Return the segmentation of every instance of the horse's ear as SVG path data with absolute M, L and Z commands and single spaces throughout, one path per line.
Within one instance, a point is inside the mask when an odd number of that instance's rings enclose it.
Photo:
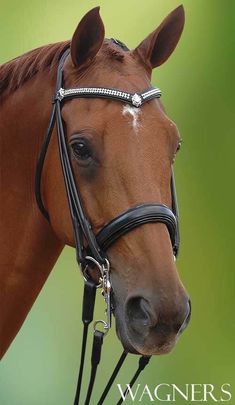
M 105 35 L 103 23 L 99 13 L 100 7 L 96 7 L 89 11 L 82 19 L 78 25 L 74 33 L 72 38 L 70 50 L 71 56 L 74 66 L 79 67 L 89 64 L 96 55 L 101 47 L 104 40 L 104 35 Z
M 168 58 L 174 50 L 180 38 L 181 34 L 183 30 L 185 18 L 183 5 L 178 7 L 167 16 L 156 30 L 151 33 L 144 41 L 140 43 L 138 47 L 134 50 L 134 54 L 138 56 L 142 61 L 146 65 L 152 69 L 164 63 Z

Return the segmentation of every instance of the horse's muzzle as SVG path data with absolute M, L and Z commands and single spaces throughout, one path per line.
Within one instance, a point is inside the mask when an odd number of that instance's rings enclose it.
M 190 319 L 191 309 L 190 301 L 185 293 L 178 300 L 178 304 L 173 306 L 161 305 L 161 301 L 159 299 L 159 306 L 155 308 L 151 302 L 145 298 L 140 296 L 135 296 L 129 297 L 126 301 L 124 309 L 125 315 L 125 331 L 126 337 L 123 339 L 128 341 L 130 346 L 132 346 L 132 351 L 147 355 L 168 353 L 174 346 L 179 336 L 187 326 Z M 122 341 L 122 332 L 120 335 Z

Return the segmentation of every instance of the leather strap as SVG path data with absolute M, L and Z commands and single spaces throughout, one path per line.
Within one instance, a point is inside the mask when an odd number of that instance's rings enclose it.
M 140 93 L 129 93 L 124 91 L 111 88 L 99 87 L 86 87 L 70 89 L 65 89 L 61 87 L 58 91 L 55 97 L 55 101 L 61 102 L 67 99 L 80 98 L 101 98 L 113 100 L 127 103 L 137 108 L 142 106 L 145 103 L 155 98 L 161 98 L 161 90 L 157 88 L 152 87 Z
M 38 206 L 44 217 L 49 221 L 49 215 L 45 207 L 42 199 L 41 186 L 41 182 L 42 172 L 46 155 L 51 138 L 52 134 L 55 124 L 55 115 L 56 109 L 53 101 L 53 106 L 50 119 L 44 140 L 40 152 L 36 168 L 35 179 L 35 195 Z M 58 89 L 63 79 L 63 66 L 65 61 L 70 51 L 69 45 L 61 57 L 58 67 L 57 73 L 56 84 L 56 89 Z
M 94 308 L 95 304 L 96 292 L 96 287 L 95 283 L 91 280 L 87 280 L 84 284 L 83 304 L 82 311 L 83 331 L 83 335 L 81 351 L 80 358 L 80 364 L 77 384 L 75 397 L 74 401 L 74 405 L 78 405 L 79 403 L 81 390 L 84 365 L 86 350 L 88 330 L 89 325 L 93 320 Z
M 175 234 L 177 226 L 177 222 L 175 217 L 173 213 L 167 206 L 160 204 L 142 204 L 134 207 L 128 210 L 116 217 L 110 222 L 100 231 L 96 237 L 98 243 L 101 248 L 105 251 L 118 239 L 125 234 L 138 227 L 145 224 L 158 222 L 163 223 L 166 225 L 170 235 L 171 240 L 173 247 L 175 244 Z
M 104 333 L 98 330 L 95 330 L 93 340 L 92 354 L 91 361 L 91 371 L 88 389 L 86 398 L 85 403 L 85 405 L 89 405 L 94 385 L 97 369 L 100 362 L 102 346 L 103 344 Z
M 50 121 L 47 130 L 45 138 L 41 148 L 40 155 L 37 164 L 36 168 L 35 185 L 35 195 L 38 207 L 45 218 L 49 221 L 49 215 L 46 209 L 42 200 L 41 183 L 42 172 L 46 155 L 51 138 L 53 130 L 55 123 L 55 106 L 54 104 L 52 111 Z
M 98 405 L 102 405 L 109 391 L 122 366 L 127 356 L 127 352 L 123 351 L 123 352 L 120 357 L 110 378 L 99 400 L 97 404 Z
M 132 388 L 137 379 L 141 373 L 148 364 L 150 360 L 151 356 L 141 356 L 139 360 L 139 364 L 138 368 L 129 384 L 129 387 Z M 123 397 L 126 399 L 130 391 L 129 392 L 128 388 L 124 391 L 123 395 L 124 396 L 120 398 L 116 405 L 119 405 L 123 403 Z

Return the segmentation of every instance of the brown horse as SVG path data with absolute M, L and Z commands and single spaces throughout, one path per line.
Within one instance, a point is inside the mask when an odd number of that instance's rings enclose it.
M 63 42 L 36 49 L 5 64 L 0 67 L 1 200 L 0 337 L 0 353 L 2 357 L 22 325 L 65 244 L 74 246 L 73 232 L 59 158 L 56 134 L 52 137 L 43 170 L 42 183 L 43 200 L 50 217 L 50 224 L 43 216 L 37 206 L 34 194 L 35 168 L 50 115 L 58 61 L 70 42 Z M 156 99 L 148 102 L 140 109 L 110 100 L 94 99 L 74 99 L 64 103 L 62 110 L 73 168 L 84 206 L 95 233 L 113 218 L 130 207 L 145 202 L 158 202 L 171 207 L 171 192 L 170 187 L 171 167 L 180 144 L 180 137 L 176 125 L 168 118 L 160 101 Z M 168 352 L 173 347 L 189 316 L 189 301 L 176 269 L 169 235 L 165 224 L 144 224 L 122 237 L 111 246 L 108 253 L 111 264 L 112 283 L 115 299 L 115 313 L 117 333 L 125 349 L 130 352 L 145 354 L 159 354 Z M 70 53 L 65 62 L 64 71 L 65 88 L 98 86 L 115 88 L 130 92 L 141 92 L 149 87 L 152 69 L 164 63 L 174 50 L 182 33 L 184 22 L 184 11 L 182 5 L 175 10 L 133 51 L 125 50 L 119 43 L 104 38 L 104 27 L 97 7 L 86 14 L 78 25 L 70 44 Z

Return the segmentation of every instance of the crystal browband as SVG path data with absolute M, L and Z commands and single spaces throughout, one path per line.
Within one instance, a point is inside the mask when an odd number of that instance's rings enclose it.
M 60 88 L 57 93 L 55 100 L 63 101 L 62 100 L 76 97 L 83 98 L 108 98 L 117 100 L 128 103 L 138 108 L 139 107 L 146 102 L 151 100 L 155 98 L 161 98 L 161 90 L 158 88 L 151 88 L 148 90 L 141 93 L 130 93 L 114 89 L 109 88 L 95 87 L 84 87 L 82 88 L 66 89 Z

